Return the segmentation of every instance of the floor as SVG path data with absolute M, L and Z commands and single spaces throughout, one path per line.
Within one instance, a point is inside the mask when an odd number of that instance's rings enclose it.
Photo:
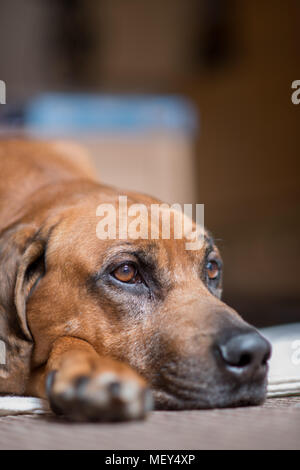
M 26 416 L 4 417 L 0 418 L 0 449 L 104 449 L 108 450 L 139 449 L 188 449 L 192 450 L 199 449 L 300 449 L 300 396 L 291 398 L 275 398 L 267 400 L 263 406 L 220 410 L 208 410 L 173 412 L 161 411 L 152 412 L 145 421 L 119 424 L 81 424 L 69 423 L 51 416 Z

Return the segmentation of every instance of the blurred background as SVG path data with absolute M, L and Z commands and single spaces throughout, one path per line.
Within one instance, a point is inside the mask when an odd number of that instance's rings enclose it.
M 222 253 L 225 265 L 224 300 L 237 309 L 246 320 L 260 326 L 300 321 L 300 296 L 298 266 L 300 261 L 299 174 L 299 141 L 300 107 L 291 103 L 291 83 L 300 77 L 300 3 L 296 0 L 125 0 L 0 0 L 0 79 L 7 83 L 6 105 L 0 105 L 0 127 L 2 134 L 19 132 L 54 137 L 66 137 L 81 141 L 90 149 L 102 181 L 150 193 L 170 202 L 205 204 L 205 223 L 216 239 Z

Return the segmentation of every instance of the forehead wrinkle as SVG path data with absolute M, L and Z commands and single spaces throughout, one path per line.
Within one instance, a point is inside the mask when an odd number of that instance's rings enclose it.
M 102 260 L 102 266 L 107 264 L 119 255 L 121 256 L 126 254 L 137 257 L 143 263 L 153 269 L 157 275 L 161 276 L 166 279 L 174 278 L 178 279 L 184 277 L 189 273 L 198 276 L 199 268 L 201 263 L 205 258 L 206 253 L 211 250 L 214 245 L 212 237 L 205 231 L 203 248 L 194 251 L 185 249 L 185 240 L 145 240 L 141 239 L 130 242 L 126 240 L 122 241 L 118 240 L 118 242 L 108 247 L 104 250 L 104 256 Z
M 140 259 L 147 264 L 157 264 L 158 254 L 158 247 L 154 243 L 148 244 L 145 247 L 141 244 L 135 244 L 125 241 L 125 242 L 113 246 L 107 249 L 105 255 L 104 259 L 104 263 L 109 261 L 113 257 L 119 255 L 126 254 L 135 256 Z

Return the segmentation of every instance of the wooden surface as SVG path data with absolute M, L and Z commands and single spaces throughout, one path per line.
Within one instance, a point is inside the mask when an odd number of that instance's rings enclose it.
M 173 412 L 159 411 L 151 413 L 146 421 L 134 423 L 110 424 L 79 424 L 69 423 L 51 416 L 28 416 L 6 417 L 0 418 L 0 449 L 144 449 L 296 449 L 300 449 L 300 397 L 270 399 L 261 407 L 253 407 L 218 410 L 208 410 Z

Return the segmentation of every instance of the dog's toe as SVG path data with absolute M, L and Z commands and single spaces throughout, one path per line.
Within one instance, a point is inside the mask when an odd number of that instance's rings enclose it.
M 119 377 L 117 374 L 105 372 L 90 377 L 84 376 L 77 377 L 71 381 L 66 381 L 58 374 L 49 374 L 47 381 L 47 392 L 51 408 L 57 414 L 62 414 L 73 420 L 82 421 L 117 421 L 139 419 L 144 418 L 146 414 L 152 407 L 152 398 L 150 390 L 133 378 Z

